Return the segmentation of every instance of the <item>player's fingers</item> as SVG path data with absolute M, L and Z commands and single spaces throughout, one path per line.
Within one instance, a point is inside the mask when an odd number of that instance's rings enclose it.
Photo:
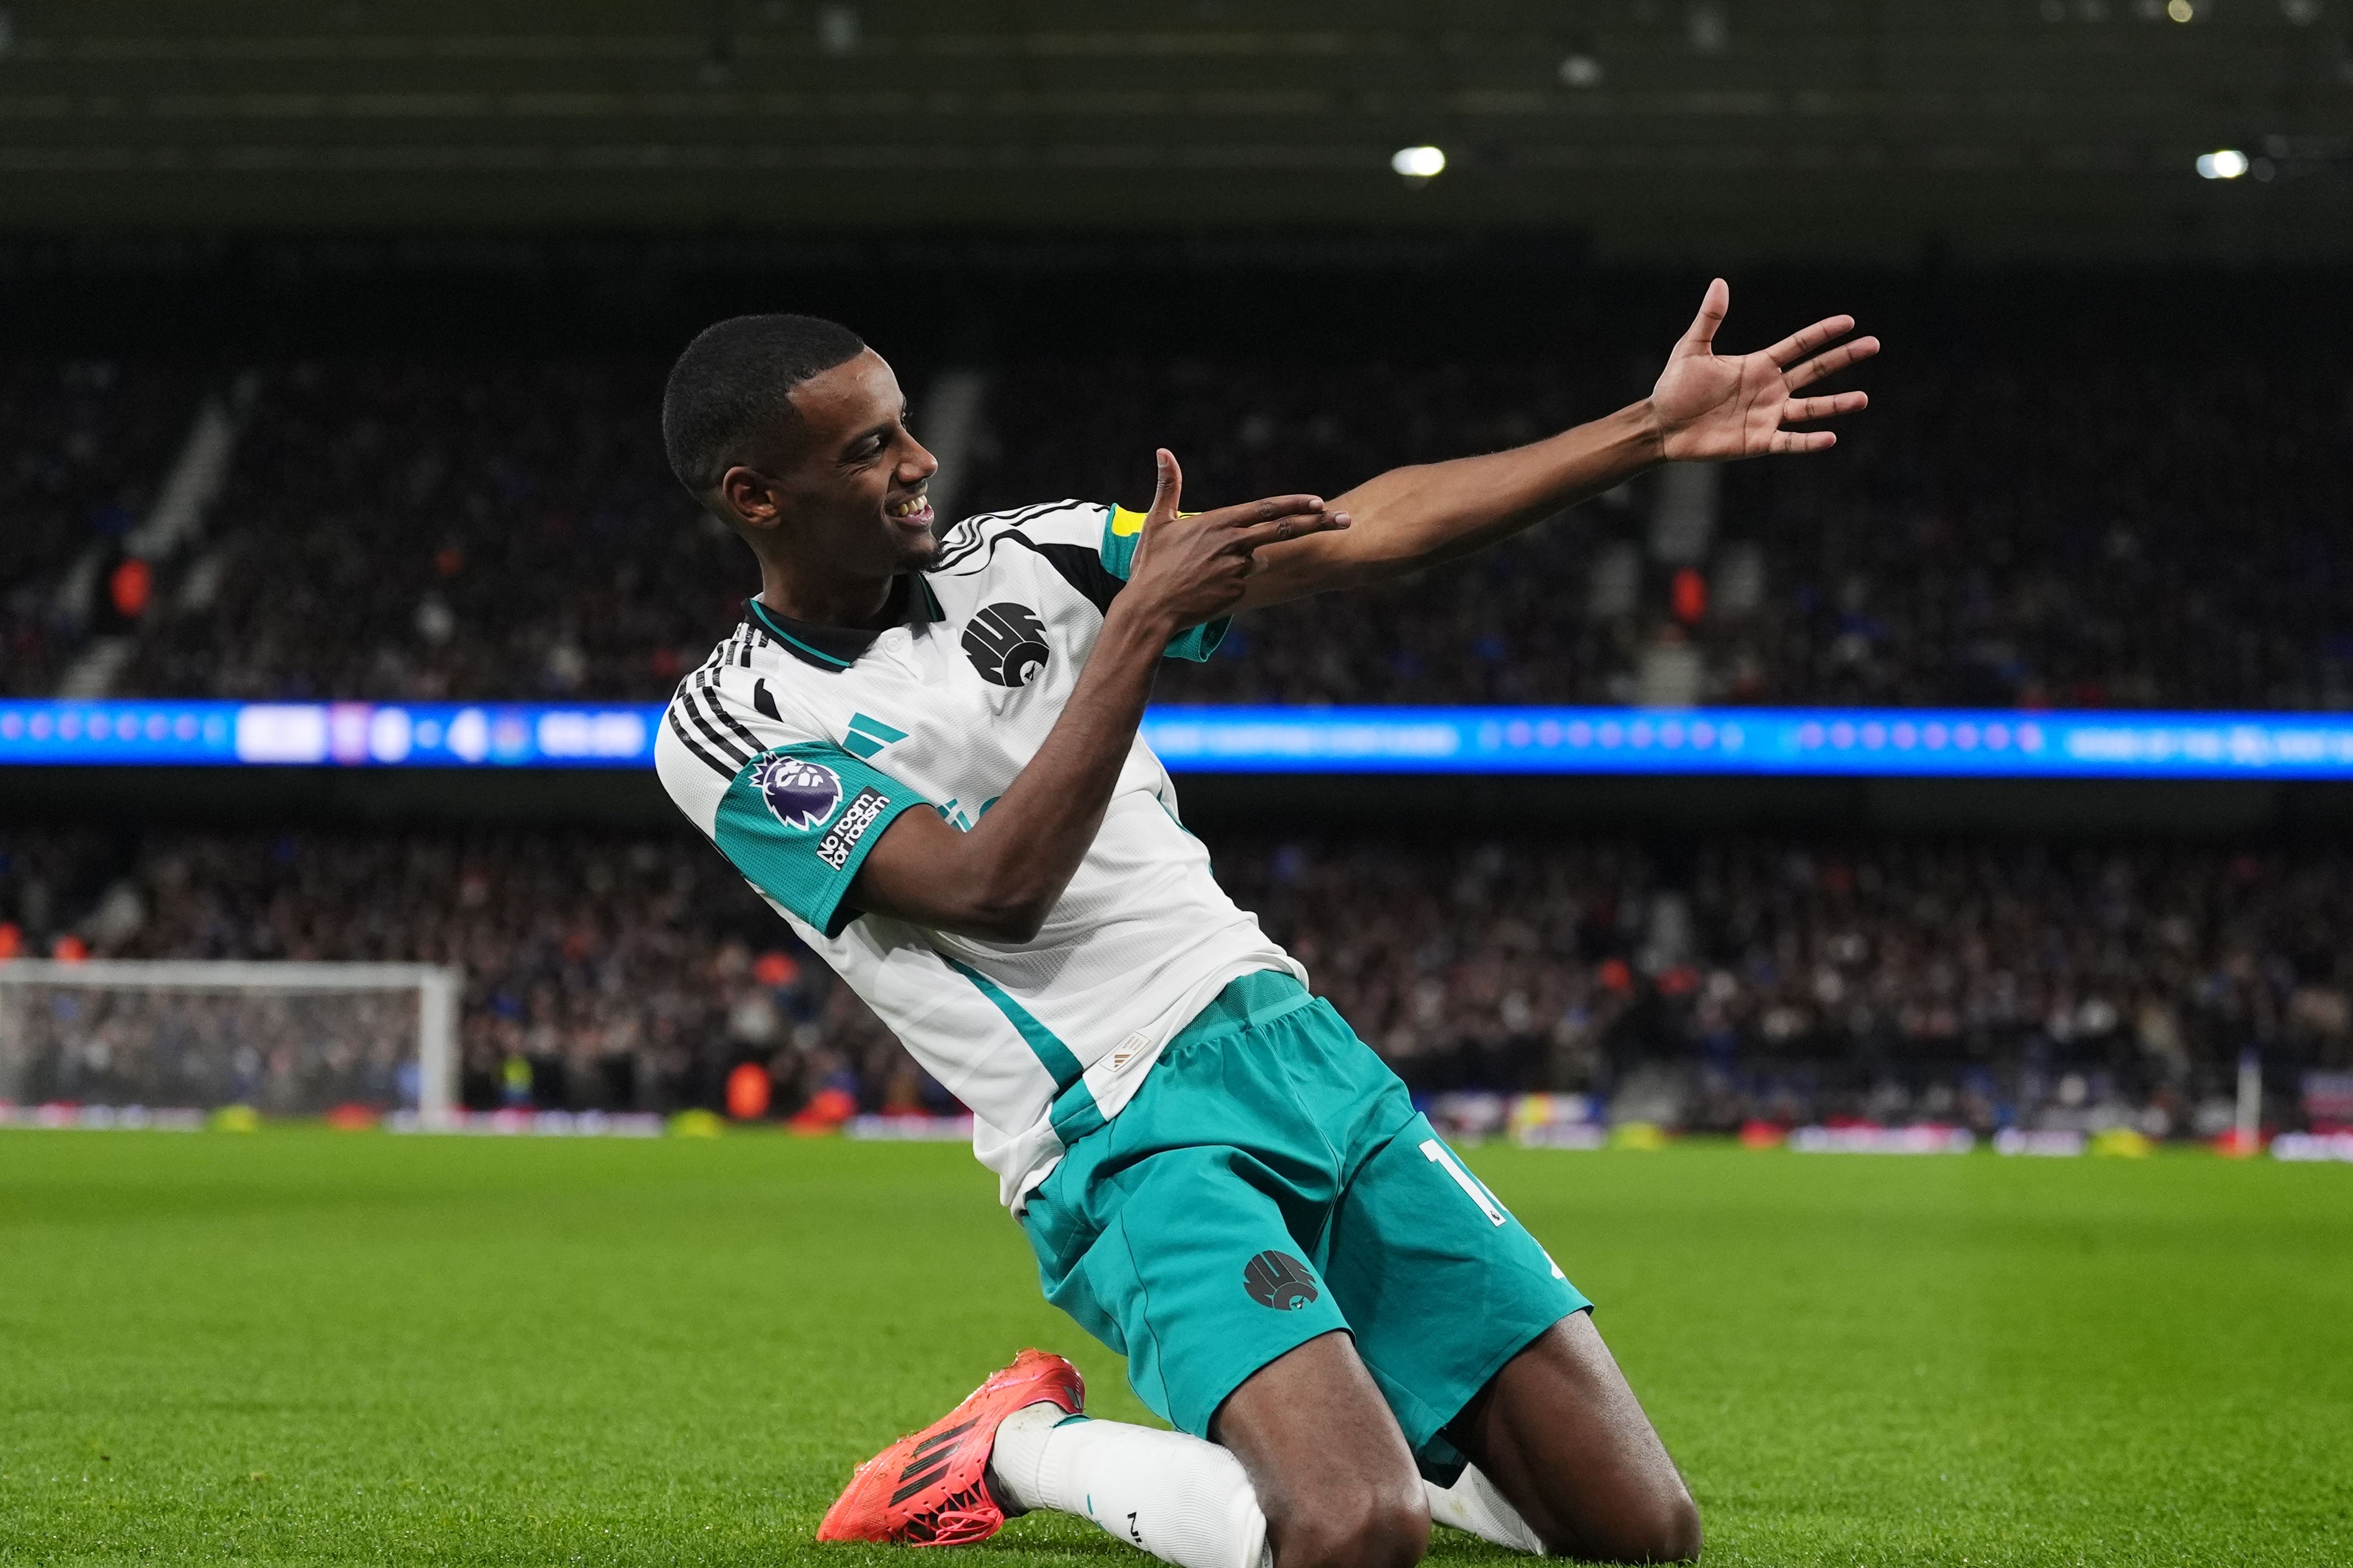
M 1156 479 L 1155 495 L 1148 513 L 1148 521 L 1155 524 L 1169 521 L 1177 515 L 1181 492 L 1181 469 L 1173 452 L 1161 447 L 1155 451 Z
M 1728 284 L 1722 278 L 1712 280 L 1706 290 L 1695 319 L 1683 340 L 1683 345 L 1696 351 L 1708 349 L 1728 310 L 1729 298 Z
M 1246 551 L 1255 551 L 1261 547 L 1313 533 L 1345 530 L 1352 525 L 1352 519 L 1348 513 L 1318 511 L 1281 517 L 1238 530 L 1231 542 Z
M 1819 420 L 1861 410 L 1868 405 L 1867 395 L 1858 391 L 1823 396 L 1788 399 L 1785 403 L 1781 416 L 1783 424 Z
M 1841 314 L 1822 320 L 1780 341 L 1766 352 L 1777 365 L 1788 365 L 1821 346 L 1843 336 L 1853 330 L 1855 322 L 1852 316 Z
M 1786 372 L 1784 377 L 1784 384 L 1794 390 L 1876 354 L 1881 345 L 1876 337 L 1864 337 L 1831 349 Z
M 1323 498 L 1312 495 L 1291 495 L 1269 498 L 1217 510 L 1200 514 L 1200 521 L 1210 526 L 1237 529 L 1251 527 L 1281 518 L 1321 513 L 1325 504 Z
M 1776 455 L 1815 452 L 1828 449 L 1837 443 L 1836 434 L 1828 431 L 1797 432 L 1783 430 L 1776 433 L 1768 447 L 1769 452 Z

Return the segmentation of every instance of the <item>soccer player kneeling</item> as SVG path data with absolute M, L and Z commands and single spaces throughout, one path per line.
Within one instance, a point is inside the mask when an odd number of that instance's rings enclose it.
M 1403 1085 L 1218 883 L 1139 725 L 1161 659 L 1208 658 L 1235 612 L 1390 576 L 1492 542 L 1658 463 L 1822 449 L 1833 437 L 1784 427 L 1863 407 L 1862 394 L 1791 395 L 1877 349 L 1836 316 L 1747 356 L 1713 352 L 1729 290 L 1715 282 L 1647 400 L 1523 448 L 1382 473 L 1334 500 L 1295 494 L 1186 515 L 1176 457 L 1162 450 L 1149 510 L 1067 500 L 935 526 L 926 490 L 937 464 L 913 436 L 891 367 L 846 328 L 802 316 L 739 317 L 705 330 L 676 362 L 663 404 L 664 441 L 679 479 L 754 549 L 764 588 L 670 704 L 657 749 L 659 773 L 677 805 L 976 1117 L 975 1147 L 1034 1248 L 1048 1298 L 1126 1360 L 1132 1387 L 1174 1432 L 1086 1419 L 1079 1374 L 1061 1358 L 1028 1351 L 946 1416 L 864 1465 L 824 1521 L 821 1538 L 948 1546 L 984 1539 L 1019 1510 L 1064 1510 L 1184 1568 L 1387 1568 L 1419 1558 L 1433 1518 L 1521 1550 L 1635 1562 L 1695 1558 L 1701 1528 L 1688 1492 L 1560 1268 L 1415 1112 Z

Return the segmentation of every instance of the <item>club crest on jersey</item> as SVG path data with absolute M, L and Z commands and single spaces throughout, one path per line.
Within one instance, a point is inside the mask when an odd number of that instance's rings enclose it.
M 787 828 L 807 829 L 825 821 L 843 797 L 839 776 L 828 766 L 789 756 L 776 756 L 761 762 L 753 772 L 753 780 L 773 815 Z
M 1262 1306 L 1281 1310 L 1297 1310 L 1318 1300 L 1321 1292 L 1306 1263 L 1289 1254 L 1271 1249 L 1250 1258 L 1244 1268 L 1244 1289 L 1250 1299 Z
M 1012 601 L 988 605 L 973 616 L 963 635 L 961 645 L 976 669 L 987 681 L 1009 688 L 1022 688 L 1045 666 L 1050 655 L 1043 623 L 1030 607 Z

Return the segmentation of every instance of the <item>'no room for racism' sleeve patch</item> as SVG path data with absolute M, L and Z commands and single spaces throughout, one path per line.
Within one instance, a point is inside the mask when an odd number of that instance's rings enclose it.
M 719 847 L 754 887 L 831 939 L 859 914 L 841 902 L 865 858 L 898 813 L 923 803 L 917 792 L 831 743 L 808 743 L 778 748 L 755 756 L 737 773 L 719 804 L 713 835 Z

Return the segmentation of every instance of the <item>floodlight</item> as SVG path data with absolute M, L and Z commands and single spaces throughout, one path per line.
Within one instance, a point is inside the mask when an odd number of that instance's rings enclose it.
M 1444 170 L 1447 161 L 1443 152 L 1434 145 L 1415 145 L 1400 149 L 1392 155 L 1391 165 L 1396 174 L 1409 179 L 1425 180 L 1435 176 Z
M 1603 78 L 1603 68 L 1599 60 L 1591 54 L 1580 51 L 1567 56 L 1561 63 L 1558 75 L 1565 85 L 1577 89 L 1588 89 L 1597 86 Z
M 2250 160 L 2242 151 L 2226 149 L 2199 155 L 2195 162 L 2196 172 L 2200 177 L 2211 180 L 2230 180 L 2238 178 L 2246 174 L 2250 167 Z

